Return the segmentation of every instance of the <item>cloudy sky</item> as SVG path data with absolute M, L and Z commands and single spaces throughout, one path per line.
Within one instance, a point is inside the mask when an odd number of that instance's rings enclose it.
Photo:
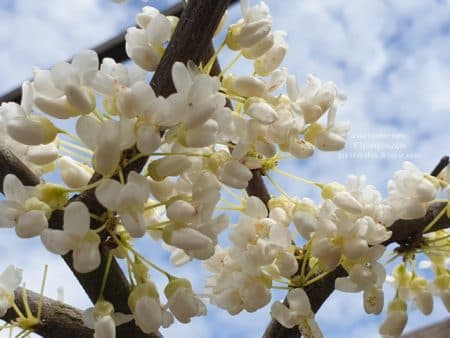
M 289 50 L 285 65 L 303 84 L 307 74 L 311 73 L 326 81 L 334 81 L 348 97 L 346 104 L 338 113 L 338 119 L 352 122 L 352 129 L 346 150 L 338 154 L 321 153 L 306 161 L 287 160 L 283 168 L 302 176 L 324 182 L 335 181 L 345 182 L 347 174 L 366 174 L 369 181 L 384 192 L 387 179 L 399 168 L 404 160 L 410 160 L 426 171 L 430 171 L 442 156 L 449 153 L 450 147 L 450 0 L 394 0 L 287 0 L 283 1 L 267 0 L 273 14 L 274 28 L 287 31 Z M 48 0 L 37 1 L 17 0 L 2 0 L 0 6 L 0 93 L 6 92 L 30 77 L 33 66 L 48 67 L 55 62 L 68 58 L 79 50 L 93 46 L 133 24 L 136 12 L 146 3 L 139 0 L 131 0 L 125 5 L 117 5 L 105 0 L 84 0 L 70 1 Z M 45 253 L 39 241 L 14 239 L 10 230 L 2 230 L 0 238 L 1 269 L 11 262 L 24 268 L 24 278 L 30 288 L 39 290 L 41 272 L 46 262 L 50 265 L 47 295 L 55 298 L 57 286 L 64 286 L 66 302 L 82 308 L 89 306 L 89 301 L 59 257 Z M 376 337 L 378 325 L 383 317 L 368 317 L 363 313 L 361 296 L 335 293 L 319 312 L 317 317 L 326 337 Z M 223 337 L 259 337 L 269 319 L 267 307 L 256 313 L 230 317 L 226 312 L 210 308 L 208 318 L 194 319 L 188 329 L 180 324 L 164 331 L 166 337 Z M 407 331 L 448 316 L 437 299 L 434 313 L 428 318 L 415 311 L 411 315 Z M 198 275 L 198 265 L 193 264 L 183 268 L 178 274 L 193 277 L 197 290 L 201 290 L 203 275 Z M 280 181 L 284 188 L 291 194 L 303 197 L 313 194 L 308 188 Z M 167 266 L 167 254 L 161 253 L 155 258 L 153 249 L 151 258 Z M 162 8 L 175 1 L 150 1 L 149 4 Z M 238 6 L 230 11 L 231 20 L 239 16 Z M 225 63 L 232 57 L 226 53 L 221 61 Z M 282 298 L 284 294 L 276 294 L 275 298 Z M 240 65 L 233 71 L 239 72 Z

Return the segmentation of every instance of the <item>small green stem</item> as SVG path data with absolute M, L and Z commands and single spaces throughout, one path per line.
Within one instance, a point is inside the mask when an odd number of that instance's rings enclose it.
M 111 250 L 108 255 L 105 270 L 103 276 L 102 282 L 99 294 L 99 299 L 101 300 L 103 299 L 103 295 L 106 284 L 107 279 L 110 270 L 113 257 L 113 253 Z
M 284 171 L 277 168 L 273 168 L 272 170 L 277 173 L 285 176 L 294 180 L 296 180 L 300 182 L 315 186 L 319 188 L 321 188 L 322 184 L 299 177 L 290 173 Z
M 422 233 L 425 233 L 433 227 L 446 212 L 447 211 L 448 205 L 444 207 L 439 213 L 424 229 Z
M 240 51 L 233 59 L 222 71 L 219 75 L 219 77 L 223 76 L 226 73 L 233 67 L 242 55 L 242 51 Z
M 44 290 L 47 277 L 48 269 L 48 265 L 46 264 L 44 269 L 44 273 L 43 280 L 40 291 L 40 297 L 38 305 L 37 315 L 37 319 L 40 321 L 41 317 L 43 300 L 44 294 Z
M 327 272 L 325 272 L 307 281 L 304 285 L 304 287 L 308 286 L 308 285 L 312 284 L 317 281 L 321 279 L 330 273 L 328 270 Z
M 103 178 L 99 180 L 93 183 L 92 183 L 80 188 L 65 188 L 65 191 L 68 192 L 82 192 L 95 188 L 101 184 L 104 180 Z

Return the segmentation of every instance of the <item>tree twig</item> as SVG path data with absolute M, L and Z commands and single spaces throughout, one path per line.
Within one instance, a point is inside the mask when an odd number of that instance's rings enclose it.
M 60 338 L 64 336 L 72 338 L 92 338 L 94 331 L 85 327 L 82 318 L 82 311 L 61 302 L 45 297 L 43 297 L 40 323 L 34 327 L 34 332 L 46 338 Z M 40 299 L 40 295 L 30 290 L 26 290 L 28 303 L 32 313 L 36 316 Z M 25 314 L 25 308 L 22 299 L 22 288 L 18 287 L 14 292 L 16 306 Z M 11 307 L 1 319 L 8 322 L 16 320 L 17 315 Z

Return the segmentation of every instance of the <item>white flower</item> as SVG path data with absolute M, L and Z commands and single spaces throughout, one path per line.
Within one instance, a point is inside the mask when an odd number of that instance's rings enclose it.
M 388 313 L 388 317 L 385 320 L 381 325 L 379 329 L 379 333 L 384 336 L 395 337 L 399 337 L 402 333 L 406 325 L 408 317 L 406 311 L 393 311 Z
M 146 178 L 133 171 L 129 173 L 126 184 L 122 186 L 119 182 L 109 179 L 102 182 L 95 190 L 95 194 L 99 202 L 108 209 L 118 212 L 121 218 L 122 223 L 132 237 L 142 237 L 146 231 L 146 226 L 144 216 L 144 205 L 147 201 L 150 193 L 149 184 Z
M 252 7 L 248 7 L 248 1 L 241 1 L 241 8 L 243 19 L 239 20 L 237 23 L 230 26 L 227 37 L 227 44 L 231 49 L 248 48 L 252 47 L 266 37 L 270 33 L 272 22 L 270 15 L 268 6 L 263 2 L 256 6 Z
M 212 240 L 207 236 L 203 234 L 199 231 L 190 227 L 184 227 L 172 229 L 171 227 L 166 227 L 163 234 L 163 238 L 166 243 L 186 251 L 204 250 L 210 248 L 214 248 L 214 244 Z
M 172 27 L 171 21 L 165 16 L 160 13 L 157 9 L 145 6 L 144 9 L 144 13 L 137 16 L 137 21 L 141 28 L 132 27 L 128 28 L 125 38 L 127 55 L 141 68 L 148 71 L 154 71 L 158 65 L 161 58 L 164 52 L 164 48 L 163 44 L 169 40 L 171 35 Z
M 145 333 L 153 333 L 157 332 L 161 326 L 165 328 L 170 326 L 173 322 L 173 317 L 171 313 L 163 309 L 159 300 L 159 295 L 154 284 L 151 282 L 147 282 L 139 285 L 131 292 L 128 301 L 129 306 L 132 312 L 137 326 Z
M 223 80 L 223 85 L 237 94 L 244 97 L 263 97 L 266 92 L 266 83 L 261 79 L 255 76 L 250 75 L 246 75 L 238 76 L 230 75 Z
M 171 109 L 175 110 L 185 128 L 189 130 L 200 126 L 210 119 L 221 113 L 224 109 L 226 101 L 224 96 L 218 92 L 220 86 L 220 82 L 218 78 L 203 74 L 198 73 L 198 70 L 193 63 L 188 63 L 187 67 L 182 62 L 175 62 L 172 68 L 172 77 L 177 93 L 170 96 L 172 104 Z
M 425 215 L 428 202 L 432 201 L 435 197 L 436 193 L 436 189 L 432 182 L 426 178 L 424 173 L 418 169 L 415 165 L 410 162 L 404 162 L 403 167 L 404 169 L 396 172 L 393 179 L 388 182 L 388 189 L 389 195 L 388 200 L 393 208 L 398 218 L 403 219 L 414 219 L 422 217 Z
M 310 74 L 307 78 L 307 85 L 303 88 L 299 88 L 297 85 L 295 76 L 292 75 L 288 76 L 287 85 L 288 95 L 292 102 L 294 102 L 303 115 L 306 123 L 310 123 L 315 122 L 332 107 L 335 99 L 339 97 L 336 86 L 333 82 L 328 82 L 324 84 L 316 77 Z
M 266 125 L 274 123 L 279 117 L 277 112 L 273 108 L 270 104 L 261 99 L 251 99 L 246 102 L 246 113 L 253 118 L 257 119 L 261 123 Z
M 118 104 L 120 112 L 129 118 L 138 117 L 135 130 L 138 150 L 142 153 L 149 154 L 155 151 L 161 144 L 161 127 L 169 127 L 175 125 L 178 121 L 175 113 L 171 111 L 169 102 L 165 98 L 156 96 L 153 90 L 148 84 L 143 81 L 138 81 L 129 88 L 125 90 L 119 95 Z
M 335 289 L 347 292 L 357 292 L 364 291 L 363 297 L 364 301 L 364 308 L 367 313 L 379 314 L 383 310 L 384 300 L 383 284 L 386 278 L 386 273 L 384 267 L 375 261 L 382 256 L 385 248 L 382 246 L 375 246 L 370 248 L 365 264 L 361 264 L 357 263 L 350 268 L 348 277 L 343 277 L 335 279 Z
M 90 116 L 82 116 L 77 120 L 76 130 L 79 137 L 87 147 L 94 151 L 92 162 L 95 170 L 102 175 L 109 176 L 115 172 L 120 160 L 122 151 L 130 147 L 135 143 L 134 128 L 136 123 L 136 119 L 121 118 L 119 122 L 111 119 L 101 124 L 94 118 Z
M 34 145 L 47 144 L 53 141 L 58 134 L 58 130 L 48 118 L 32 114 L 33 86 L 26 80 L 22 85 L 22 100 L 20 105 L 13 103 L 2 105 L 4 110 L 1 114 L 7 114 L 9 117 L 7 121 L 7 129 L 8 135 L 18 142 L 28 145 Z
M 287 32 L 281 31 L 277 31 L 273 33 L 274 39 L 274 43 L 270 49 L 262 55 L 254 60 L 254 72 L 261 76 L 267 76 L 273 73 L 280 65 L 284 59 L 287 51 L 288 46 L 284 38 Z
M 265 278 L 261 276 L 252 276 L 239 271 L 228 271 L 226 270 L 217 276 L 217 280 L 218 284 L 214 287 L 212 298 L 212 302 L 218 306 L 227 310 L 232 315 L 236 314 L 244 309 L 249 312 L 253 312 L 266 305 L 271 300 L 270 286 L 270 282 Z
M 291 328 L 297 325 L 303 336 L 310 338 L 321 338 L 323 336 L 314 318 L 314 314 L 311 308 L 310 302 L 308 297 L 304 290 L 299 288 L 288 291 L 287 299 L 290 307 L 288 307 L 278 301 L 273 304 L 271 310 L 271 316 L 275 319 L 282 325 L 287 328 Z
M 148 173 L 152 179 L 157 181 L 161 181 L 170 176 L 179 176 L 184 172 L 191 167 L 192 163 L 189 157 L 181 155 L 171 155 L 155 160 L 151 161 L 148 167 Z
M 71 158 L 66 156 L 61 156 L 57 161 L 58 166 L 60 170 L 62 179 L 67 186 L 71 188 L 79 188 L 83 187 L 88 184 L 89 181 L 94 172 L 92 169 L 76 161 Z
M 0 317 L 2 317 L 6 314 L 7 310 L 11 307 L 14 301 L 14 290 L 18 287 L 21 282 L 22 278 L 22 270 L 10 264 L 0 275 Z
M 139 68 L 136 68 L 132 66 L 128 67 L 120 63 L 116 63 L 114 59 L 110 58 L 104 58 L 100 66 L 100 69 L 93 80 L 92 87 L 104 96 L 114 96 L 120 93 L 124 89 L 131 86 L 133 84 L 138 81 L 144 81 L 146 77 L 146 73 Z
M 167 307 L 168 307 L 177 320 L 183 323 L 189 323 L 192 317 L 206 315 L 207 310 L 205 305 L 203 303 L 195 294 L 192 289 L 191 283 L 186 279 L 175 279 L 168 283 L 164 291 L 168 301 Z
M 33 187 L 24 186 L 15 175 L 7 174 L 3 182 L 3 188 L 5 200 L 0 201 L 0 226 L 5 227 L 15 227 L 16 234 L 20 237 L 25 238 L 33 237 L 41 234 L 43 230 L 48 227 L 47 217 L 50 216 L 51 210 L 47 204 L 41 201 L 36 197 L 35 188 Z
M 81 273 L 85 273 L 96 270 L 100 264 L 101 259 L 99 250 L 100 238 L 96 232 L 90 229 L 90 217 L 88 208 L 83 203 L 75 201 L 71 203 L 65 208 L 63 224 L 63 230 L 46 229 L 41 235 L 41 239 L 44 245 L 49 251 L 59 255 L 63 255 L 72 250 L 72 254 L 75 270 Z
M 41 110 L 57 118 L 64 119 L 78 115 L 87 114 L 91 112 L 95 109 L 96 103 L 95 95 L 91 87 L 92 82 L 98 70 L 99 63 L 97 53 L 88 49 L 75 55 L 70 64 L 66 62 L 61 62 L 52 67 L 50 71 L 35 70 L 35 78 L 33 83 L 35 92 L 34 103 Z
M 119 326 L 132 320 L 133 316 L 128 314 L 118 313 L 114 312 L 114 308 L 112 304 L 106 301 L 98 301 L 95 306 L 87 309 L 83 312 L 83 321 L 85 326 L 96 331 L 94 333 L 94 338 L 116 338 L 116 326 Z
M 247 187 L 248 183 L 252 177 L 252 173 L 247 167 L 236 160 L 232 160 L 227 162 L 220 167 L 217 176 L 220 181 L 225 184 L 233 188 L 240 189 L 244 189 Z

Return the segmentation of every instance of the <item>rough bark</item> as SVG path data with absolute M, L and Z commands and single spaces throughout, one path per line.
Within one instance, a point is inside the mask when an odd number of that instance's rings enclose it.
M 82 319 L 82 312 L 75 308 L 61 302 L 45 297 L 43 299 L 40 323 L 34 327 L 34 332 L 46 338 L 59 338 L 63 336 L 73 338 L 92 338 L 94 331 L 84 326 Z M 40 298 L 39 294 L 27 289 L 27 298 L 32 314 L 36 316 Z M 16 304 L 23 314 L 25 309 L 22 299 L 22 288 L 15 289 L 15 300 Z M 11 307 L 1 319 L 9 322 L 15 320 L 18 316 Z

